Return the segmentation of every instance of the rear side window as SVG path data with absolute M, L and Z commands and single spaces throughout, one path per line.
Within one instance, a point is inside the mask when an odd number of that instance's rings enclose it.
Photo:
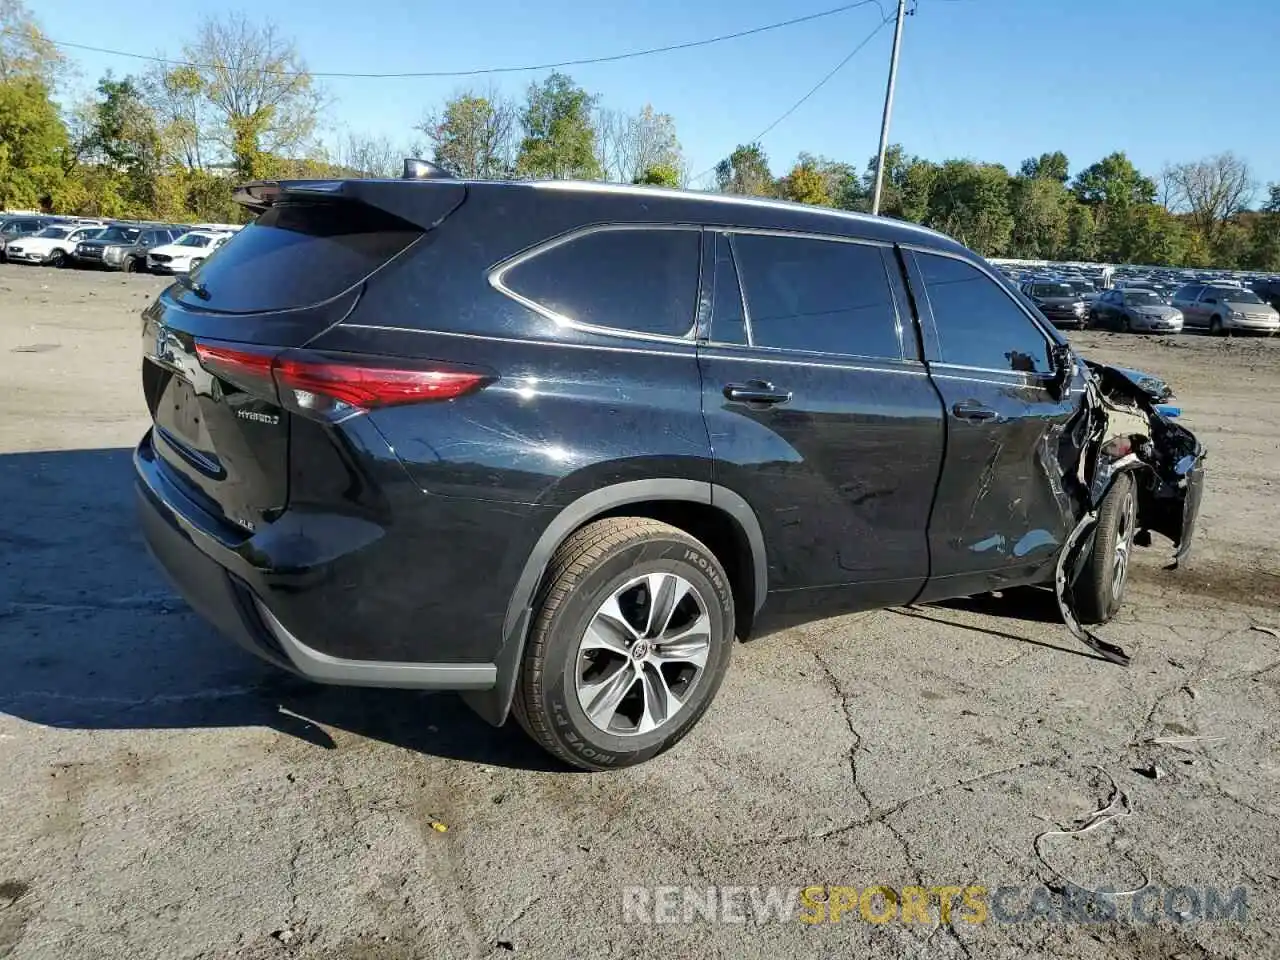
M 199 277 L 203 295 L 179 288 L 178 300 L 203 309 L 230 312 L 261 312 L 309 306 L 329 299 L 356 285 L 403 250 L 421 234 L 421 229 L 368 205 L 353 203 L 302 204 L 289 203 L 271 207 L 214 252 L 200 268 Z
M 558 316 L 573 322 L 651 335 L 686 336 L 694 326 L 700 262 L 701 232 L 689 229 L 622 229 L 599 230 L 583 234 L 544 250 L 502 271 L 500 284 L 509 291 Z
M 898 320 L 880 247 L 863 244 L 804 238 L 739 234 L 732 239 L 746 301 L 753 345 L 822 353 L 897 359 L 902 357 Z
M 1047 338 L 1002 288 L 974 266 L 953 258 L 916 253 L 940 341 L 943 362 L 975 368 L 1040 373 L 1049 372 Z

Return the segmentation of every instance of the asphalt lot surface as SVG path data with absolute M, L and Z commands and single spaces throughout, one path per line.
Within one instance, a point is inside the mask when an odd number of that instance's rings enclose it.
M 138 377 L 138 312 L 164 283 L 154 278 L 0 265 L 0 952 L 18 958 L 291 958 L 760 956 L 1256 958 L 1275 955 L 1280 910 L 1280 631 L 1280 523 L 1280 341 L 1083 334 L 1075 338 L 1089 354 L 1164 375 L 1176 387 L 1189 424 L 1212 449 L 1199 540 L 1189 566 L 1167 573 L 1168 544 L 1140 552 L 1126 610 L 1102 634 L 1133 654 L 1128 670 L 1098 660 L 1058 623 L 1051 597 L 1032 594 L 832 619 L 740 646 L 715 706 L 679 748 L 639 768 L 596 776 L 559 770 L 513 726 L 493 731 L 452 696 L 314 687 L 280 675 L 217 637 L 174 596 L 146 555 L 134 523 L 129 453 L 147 423 Z M 952 922 L 870 923 L 851 911 L 838 924 L 786 922 L 646 924 L 622 913 L 626 887 L 1000 885 L 1142 886 L 1148 874 L 1156 887 L 1247 888 L 1247 920 L 1208 922 L 1192 911 L 1147 922 Z M 1043 831 L 1082 823 L 1111 799 L 1111 780 L 1128 795 L 1131 813 L 1078 836 L 1035 840 Z

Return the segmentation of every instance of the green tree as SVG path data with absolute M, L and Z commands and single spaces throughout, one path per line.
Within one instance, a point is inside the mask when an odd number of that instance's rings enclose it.
M 512 176 L 514 164 L 514 142 L 517 120 L 517 110 L 514 104 L 495 90 L 483 95 L 464 90 L 450 99 L 438 114 L 429 114 L 418 127 L 432 145 L 434 160 L 457 175 L 472 178 L 506 178 Z
M 1051 258 L 1064 248 L 1069 231 L 1069 205 L 1072 201 L 1063 182 L 1055 177 L 1043 177 L 1029 178 L 1020 176 L 1010 180 L 1010 210 L 1013 220 L 1009 251 L 1010 256 L 1030 259 Z
M 1014 221 L 1009 209 L 1010 177 L 1002 165 L 977 163 L 967 160 L 948 160 L 938 170 L 931 194 L 927 225 L 946 232 L 985 256 L 999 255 L 1008 249 Z
M 97 91 L 100 98 L 88 106 L 87 127 L 76 153 L 101 166 L 126 207 L 143 216 L 155 206 L 156 179 L 160 172 L 162 160 L 161 142 L 153 111 L 145 102 L 137 82 L 132 78 L 114 80 L 109 73 L 98 84 Z
M 1280 272 L 1280 183 L 1269 184 L 1267 199 L 1249 225 L 1248 249 L 1246 254 L 1247 264 L 1250 268 L 1275 272 Z
M 771 196 L 774 192 L 774 184 L 767 157 L 760 144 L 739 145 L 728 157 L 716 165 L 715 172 L 719 192 L 751 196 Z
M 675 166 L 668 164 L 656 164 L 646 169 L 633 182 L 637 184 L 661 186 L 675 188 L 681 186 L 681 171 Z
M 1095 207 L 1104 207 L 1125 204 L 1144 204 L 1156 202 L 1156 186 L 1153 180 L 1141 174 L 1123 152 L 1116 152 L 1091 165 L 1077 175 L 1072 188 L 1080 202 Z
M 1096 223 L 1092 209 L 1069 198 L 1067 202 L 1067 228 L 1064 246 L 1057 254 L 1056 258 L 1072 261 L 1095 261 L 1098 256 L 1098 247 Z
M 603 175 L 596 155 L 596 135 L 591 116 L 596 99 L 562 73 L 554 72 L 541 84 L 534 83 L 528 88 L 526 103 L 520 118 L 524 133 L 516 164 L 518 172 L 527 176 L 558 179 L 598 179 Z
M 1019 175 L 1027 179 L 1046 179 L 1055 180 L 1065 185 L 1069 179 L 1069 160 L 1061 150 L 1050 153 L 1043 153 L 1037 158 L 1029 158 L 1021 164 Z
M 20 77 L 0 81 L 0 208 L 50 207 L 64 177 L 63 166 L 68 153 L 68 137 L 66 128 L 44 82 L 36 77 Z
M 1188 211 L 1188 218 L 1193 229 L 1200 234 L 1206 245 L 1216 253 L 1221 246 L 1224 263 L 1241 254 L 1242 239 L 1237 231 L 1231 231 L 1231 220 L 1247 208 L 1256 188 L 1248 163 L 1231 151 L 1197 161 L 1173 165 L 1165 170 L 1165 176 L 1172 189 L 1173 200 L 1179 207 Z

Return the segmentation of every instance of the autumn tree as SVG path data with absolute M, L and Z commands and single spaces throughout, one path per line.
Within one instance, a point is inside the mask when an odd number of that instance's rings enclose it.
M 254 23 L 239 13 L 204 20 L 194 42 L 183 48 L 183 59 L 193 65 L 175 79 L 178 93 L 201 98 L 212 121 L 211 137 L 230 158 L 240 179 L 256 179 L 270 174 L 272 156 L 283 156 L 304 148 L 313 135 L 322 98 L 296 46 L 271 22 Z M 193 122 L 201 122 L 198 109 Z
M 417 129 L 426 136 L 432 148 L 434 161 L 459 176 L 473 178 L 507 178 L 513 174 L 519 112 L 515 104 L 494 88 L 483 94 L 468 90 L 455 94 L 439 112 L 428 113 Z
M 649 169 L 662 167 L 681 171 L 684 163 L 673 116 L 656 112 L 650 104 L 633 114 L 612 110 L 598 110 L 595 117 L 597 159 L 605 179 L 626 182 L 635 182 Z
M 44 34 L 35 18 L 22 0 L 0 0 L 0 82 L 18 79 L 35 79 L 40 81 L 50 91 L 68 67 L 67 59 Z
M 1230 151 L 1201 160 L 1173 165 L 1166 170 L 1175 205 L 1187 211 L 1191 225 L 1211 249 L 1222 243 L 1227 223 L 1247 207 L 1256 188 L 1248 163 Z

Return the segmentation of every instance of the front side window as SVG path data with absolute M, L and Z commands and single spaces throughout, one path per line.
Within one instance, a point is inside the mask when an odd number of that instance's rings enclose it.
M 873 245 L 807 238 L 742 234 L 733 236 L 733 248 L 746 300 L 753 345 L 821 353 L 896 359 L 902 358 L 898 319 L 881 249 Z
M 571 322 L 653 335 L 686 337 L 694 326 L 700 262 L 701 231 L 690 229 L 620 228 L 593 231 L 548 248 L 502 271 L 500 284 L 508 290 Z
M 917 252 L 917 258 L 940 341 L 942 361 L 949 364 L 986 369 L 1041 374 L 1049 372 L 1048 340 L 1036 325 L 995 282 L 973 265 L 954 258 Z

